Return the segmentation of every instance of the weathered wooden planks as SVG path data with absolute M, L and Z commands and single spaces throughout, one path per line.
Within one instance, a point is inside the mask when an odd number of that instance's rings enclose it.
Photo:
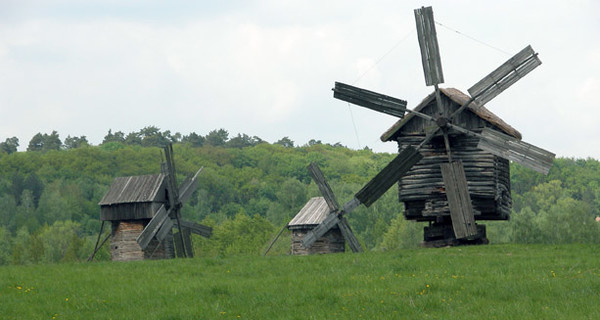
M 138 243 L 142 249 L 145 249 L 152 239 L 160 229 L 163 224 L 169 217 L 171 210 L 166 210 L 163 204 L 158 211 L 141 233 L 139 235 L 137 238 Z
M 345 251 L 345 242 L 340 230 L 338 228 L 334 228 L 326 232 L 309 247 L 305 247 L 303 244 L 304 237 L 306 236 L 309 229 L 296 229 L 292 230 L 291 253 L 295 255 L 323 254 L 330 253 L 339 253 Z
M 412 166 L 424 157 L 413 147 L 407 147 L 399 153 L 396 157 L 358 192 L 356 193 L 355 197 L 363 204 L 368 207 L 378 199 L 409 170 L 410 170 Z
M 477 233 L 472 206 L 465 174 L 461 161 L 455 161 L 450 163 L 444 163 L 440 164 L 443 179 L 446 189 L 446 194 L 452 220 L 453 229 L 457 239 L 469 238 Z
M 541 62 L 531 46 L 527 46 L 495 70 L 471 87 L 468 91 L 473 98 L 481 105 L 486 103 L 516 82 L 541 64 Z
M 444 82 L 438 43 L 434 20 L 432 7 L 423 7 L 414 10 L 419 44 L 420 46 L 422 62 L 426 83 L 427 86 L 436 85 Z
M 403 117 L 406 111 L 407 102 L 404 100 L 385 95 L 375 92 L 363 89 L 342 83 L 336 82 L 333 89 L 335 98 L 360 106 L 384 113 L 401 118 Z
M 485 128 L 482 132 L 484 139 L 481 139 L 478 145 L 478 148 L 499 156 L 521 164 L 527 167 L 544 174 L 547 174 L 552 166 L 555 154 L 543 149 L 503 134 L 491 129 Z
M 342 217 L 337 225 L 341 232 L 344 238 L 353 252 L 355 253 L 363 251 L 362 247 L 352 231 L 350 225 L 349 225 L 347 220 L 343 217 Z
M 317 185 L 331 212 L 335 212 L 339 209 L 339 205 L 335 196 L 331 188 L 327 182 L 322 172 L 316 163 L 310 163 L 307 168 L 311 176 Z

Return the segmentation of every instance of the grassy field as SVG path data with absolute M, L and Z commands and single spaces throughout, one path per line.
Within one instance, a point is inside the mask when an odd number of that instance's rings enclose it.
M 472 247 L 407 250 L 395 252 L 309 256 L 232 257 L 119 263 L 112 262 L 0 267 L 0 318 L 7 319 L 336 319 L 600 319 L 600 256 L 598 248 L 590 245 L 544 246 L 491 245 Z

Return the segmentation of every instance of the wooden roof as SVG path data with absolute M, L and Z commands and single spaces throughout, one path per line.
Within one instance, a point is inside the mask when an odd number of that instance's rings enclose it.
M 288 227 L 291 228 L 305 226 L 315 226 L 322 222 L 325 218 L 330 212 L 329 208 L 324 198 L 322 197 L 312 197 L 299 212 L 288 224 Z
M 472 102 L 466 108 L 482 119 L 494 125 L 507 134 L 520 140 L 522 138 L 521 133 L 505 122 L 495 114 L 488 110 L 485 106 Z M 414 113 L 410 113 L 399 120 L 390 128 L 382 134 L 381 139 L 384 142 L 393 140 L 396 135 L 405 124 L 415 117 Z M 440 88 L 441 94 L 446 96 L 459 105 L 465 104 L 471 97 L 455 88 Z M 425 107 L 435 100 L 435 92 L 433 92 L 422 101 L 419 105 L 414 108 L 415 111 L 420 111 Z
M 128 203 L 151 202 L 156 199 L 160 191 L 164 188 L 163 184 L 165 176 L 164 174 L 159 174 L 155 175 L 144 175 L 140 176 L 118 177 L 115 179 L 107 192 L 99 203 L 100 206 Z

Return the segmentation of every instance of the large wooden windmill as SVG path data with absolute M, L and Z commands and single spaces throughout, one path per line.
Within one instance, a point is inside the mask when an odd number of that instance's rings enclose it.
M 435 91 L 414 109 L 406 109 L 407 101 L 337 82 L 333 90 L 335 98 L 401 118 L 398 122 L 381 137 L 385 141 L 397 140 L 400 150 L 398 156 L 391 162 L 347 203 L 340 209 L 330 206 L 332 214 L 303 239 L 303 246 L 309 246 L 330 228 L 345 221 L 343 216 L 361 204 L 368 207 L 396 182 L 400 181 L 400 200 L 405 203 L 405 216 L 409 219 L 431 222 L 425 231 L 425 242 L 431 241 L 435 245 L 466 243 L 486 243 L 485 229 L 476 225 L 475 220 L 507 220 L 510 213 L 510 190 L 509 161 L 514 161 L 546 175 L 552 165 L 554 154 L 520 140 L 520 134 L 484 107 L 485 104 L 542 63 L 529 45 L 474 85 L 468 90 L 470 97 L 455 89 L 440 89 L 438 85 L 444 82 L 432 8 L 424 7 L 414 10 L 426 85 L 435 87 Z M 323 195 L 327 200 L 327 188 L 321 188 Z
M 189 177 L 178 187 L 176 181 L 176 176 L 172 145 L 168 144 L 164 149 L 164 161 L 161 165 L 161 174 L 116 178 L 107 192 L 100 202 L 102 223 L 100 234 L 102 234 L 105 222 L 110 220 L 112 227 L 111 233 L 104 239 L 100 245 L 96 244 L 95 253 L 110 236 L 111 256 L 113 260 L 133 260 L 182 257 L 192 257 L 193 253 L 191 241 L 191 232 L 210 238 L 212 228 L 181 219 L 181 209 L 184 204 L 198 187 L 197 178 L 202 169 L 198 170 L 195 175 Z M 173 234 L 173 228 L 180 230 Z

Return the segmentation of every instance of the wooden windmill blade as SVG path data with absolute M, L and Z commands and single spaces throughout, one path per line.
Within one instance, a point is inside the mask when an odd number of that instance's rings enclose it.
M 197 184 L 199 174 L 200 174 L 203 169 L 203 167 L 201 167 L 195 174 L 184 181 L 179 187 L 179 202 L 184 203 L 186 203 L 194 192 L 198 189 L 198 182 Z
M 317 185 L 327 204 L 331 212 L 337 212 L 339 209 L 339 204 L 330 186 L 326 180 L 322 172 L 315 162 L 309 164 L 307 168 L 311 176 Z
M 368 207 L 378 199 L 395 183 L 415 164 L 420 161 L 423 157 L 414 147 L 407 147 L 401 152 L 383 169 L 358 192 L 355 194 L 355 198 L 361 203 Z
M 463 239 L 475 236 L 477 232 L 471 200 L 469 192 L 464 168 L 461 161 L 454 161 L 447 163 L 443 163 L 440 165 L 451 217 L 454 232 L 457 239 Z
M 170 215 L 176 220 L 177 224 L 182 227 L 180 215 L 181 217 L 180 210 L 181 204 L 179 196 L 179 191 L 177 187 L 175 165 L 172 144 L 170 143 L 164 147 L 165 157 L 165 161 L 167 169 L 167 184 L 168 198 L 172 214 Z M 175 235 L 176 253 L 178 257 L 185 257 L 190 256 L 189 253 L 192 247 L 185 248 L 192 242 L 188 232 L 182 232 L 186 228 L 181 228 L 179 232 Z
M 330 214 L 315 228 L 308 233 L 302 241 L 303 247 L 309 247 L 319 238 L 335 225 L 339 225 L 343 218 L 342 215 L 349 213 L 361 204 L 361 203 L 368 207 L 380 197 L 410 169 L 415 164 L 423 157 L 414 147 L 407 147 L 379 173 L 358 192 L 356 193 L 354 198 L 347 202 L 339 214 Z M 346 222 L 341 222 L 340 229 L 343 231 L 346 227 L 349 228 Z M 359 246 L 358 241 L 347 239 L 348 243 L 355 243 Z M 354 238 L 353 232 L 348 232 L 353 236 Z
M 530 45 L 529 45 L 511 58 L 495 70 L 468 89 L 469 94 L 481 105 L 488 102 L 541 64 L 540 60 Z
M 169 202 L 172 207 L 178 207 L 179 201 L 179 191 L 177 187 L 175 165 L 173 157 L 173 153 L 172 144 L 170 143 L 164 147 L 166 168 L 167 172 L 167 186 L 169 194 Z
M 363 251 L 358 240 L 353 233 L 346 219 L 338 217 L 339 205 L 335 196 L 324 176 L 322 172 L 316 163 L 312 163 L 307 167 L 313 179 L 319 188 L 330 210 L 330 214 L 325 218 L 323 222 L 310 232 L 303 238 L 302 245 L 306 248 L 310 247 L 315 241 L 321 237 L 337 224 L 344 238 L 353 252 L 359 252 Z
M 407 102 L 404 100 L 385 95 L 356 87 L 339 82 L 335 82 L 335 86 L 332 90 L 334 91 L 334 97 L 341 100 L 360 106 L 380 112 L 395 116 L 401 118 L 403 117 L 406 111 Z
M 144 251 L 152 239 L 159 231 L 165 221 L 170 219 L 169 216 L 172 209 L 166 210 L 165 205 L 162 205 L 150 221 L 142 231 L 136 240 L 140 247 Z
M 524 166 L 547 175 L 553 164 L 555 154 L 548 151 L 525 142 L 521 141 L 492 129 L 484 128 L 482 131 L 482 137 L 479 141 L 478 148 L 489 152 L 500 157 L 519 163 Z
M 419 44 L 420 46 L 422 62 L 426 83 L 427 86 L 436 85 L 436 86 L 440 83 L 444 83 L 444 81 L 438 44 L 432 7 L 423 7 L 414 10 Z

